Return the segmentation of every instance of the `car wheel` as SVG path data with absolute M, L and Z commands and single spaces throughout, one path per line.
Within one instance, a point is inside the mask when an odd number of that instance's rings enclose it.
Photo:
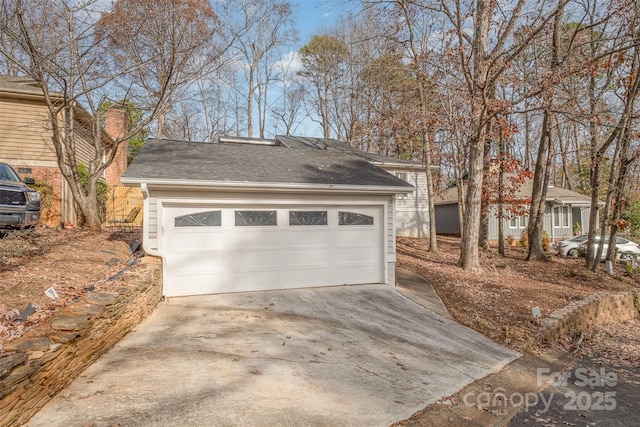
M 638 256 L 634 254 L 624 253 L 622 254 L 620 254 L 619 258 L 625 260 L 638 259 Z
M 578 250 L 576 248 L 572 248 L 567 252 L 567 256 L 569 257 L 576 258 L 578 257 Z

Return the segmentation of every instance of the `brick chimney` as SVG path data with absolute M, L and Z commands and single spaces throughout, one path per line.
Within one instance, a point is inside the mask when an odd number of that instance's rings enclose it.
M 105 131 L 115 140 L 127 136 L 127 121 L 124 109 L 117 107 L 110 107 L 105 113 Z M 106 170 L 105 182 L 111 186 L 120 184 L 120 178 L 125 171 L 128 165 L 128 142 L 122 142 L 119 146 L 113 162 Z

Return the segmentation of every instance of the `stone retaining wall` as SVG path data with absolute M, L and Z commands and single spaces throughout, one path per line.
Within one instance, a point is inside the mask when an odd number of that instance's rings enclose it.
M 162 297 L 161 264 L 145 263 L 137 267 L 138 276 L 129 280 L 126 285 L 111 293 L 90 293 L 84 301 L 56 315 L 51 324 L 53 332 L 49 335 L 5 344 L 5 352 L 0 354 L 0 426 L 15 426 L 24 424 L 59 391 L 72 382 L 86 367 L 112 347 L 154 309 Z
M 625 291 L 616 293 L 608 293 L 604 292 L 593 294 L 586 298 L 572 303 L 551 313 L 549 317 L 542 321 L 541 333 L 544 338 L 551 341 L 566 335 L 570 335 L 597 326 L 609 323 L 629 320 L 638 316 L 639 312 L 637 291 Z

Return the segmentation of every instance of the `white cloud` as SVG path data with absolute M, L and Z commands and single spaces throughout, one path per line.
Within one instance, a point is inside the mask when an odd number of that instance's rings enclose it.
M 273 64 L 273 68 L 278 70 L 288 76 L 294 75 L 303 68 L 299 53 L 296 51 L 290 51 L 284 55 L 277 61 Z

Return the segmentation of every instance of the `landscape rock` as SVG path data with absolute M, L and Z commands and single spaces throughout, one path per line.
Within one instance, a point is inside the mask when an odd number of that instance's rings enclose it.
M 113 292 L 92 292 L 88 294 L 86 298 L 87 302 L 91 304 L 108 306 L 114 303 L 117 299 L 120 294 Z
M 102 314 L 106 309 L 105 305 L 91 304 L 82 304 L 84 305 L 75 306 L 74 311 L 79 314 L 84 314 L 89 315 L 93 317 L 96 317 Z
M 48 337 L 36 337 L 38 338 L 29 339 L 24 341 L 18 342 L 11 342 L 5 345 L 5 349 L 9 351 L 17 351 L 21 352 L 34 351 L 43 351 L 48 350 L 52 342 Z
M 61 389 L 80 374 L 86 367 L 112 347 L 154 309 L 162 295 L 161 271 L 159 267 L 143 269 L 139 274 L 137 281 L 144 282 L 146 286 L 132 286 L 130 294 L 124 295 L 113 293 L 95 293 L 91 295 L 93 304 L 81 304 L 55 316 L 52 324 L 53 330 L 48 339 L 37 338 L 13 345 L 25 350 L 24 352 L 8 353 L 0 353 L 0 372 L 5 372 L 0 378 L 0 426 L 12 427 L 26 424 L 29 419 Z M 103 304 L 105 301 L 110 304 L 108 308 Z
M 27 320 L 27 318 L 35 312 L 35 308 L 30 302 L 27 306 L 19 315 L 14 321 L 18 321 L 23 322 Z
M 28 360 L 36 360 L 41 358 L 46 354 L 42 351 L 32 351 L 34 352 L 29 352 L 28 356 Z
M 71 331 L 79 331 L 85 329 L 89 324 L 92 316 L 88 314 L 82 313 L 69 313 L 67 314 L 61 314 L 56 316 L 53 321 L 51 325 L 54 330 Z
M 27 355 L 23 353 L 18 353 L 0 355 L 0 379 L 6 377 L 14 368 L 27 362 Z

